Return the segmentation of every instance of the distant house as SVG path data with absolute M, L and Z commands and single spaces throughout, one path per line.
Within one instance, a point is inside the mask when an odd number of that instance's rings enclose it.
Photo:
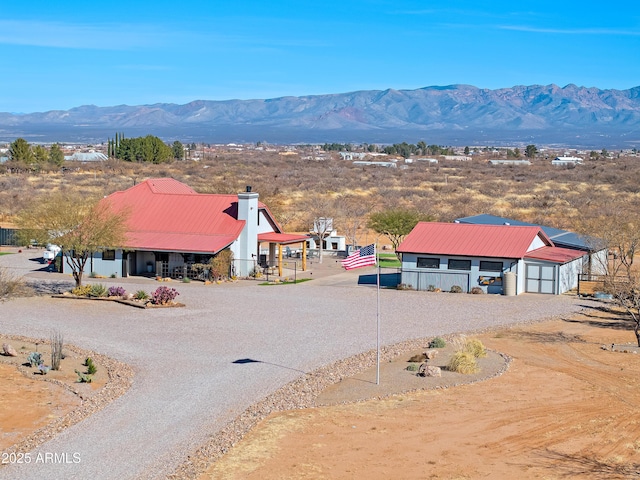
M 374 166 L 390 168 L 397 168 L 397 166 L 396 162 L 392 161 L 387 162 L 379 161 L 355 161 L 354 160 L 353 165 L 364 166 Z
M 565 166 L 583 164 L 583 159 L 579 157 L 569 156 L 557 156 L 551 163 L 555 166 Z
M 437 287 L 445 292 L 458 285 L 465 293 L 477 286 L 487 293 L 506 294 L 511 289 L 511 294 L 532 293 L 560 294 L 577 287 L 578 274 L 582 273 L 588 252 L 556 246 L 539 226 L 481 225 L 458 223 L 419 222 L 396 250 L 402 255 L 401 283 L 419 290 L 429 290 Z M 512 284 L 506 285 L 507 277 Z
M 361 160 L 365 158 L 366 154 L 363 152 L 339 152 L 339 154 L 342 160 Z
M 514 165 L 527 166 L 531 165 L 531 161 L 524 159 L 491 159 L 487 162 L 492 165 Z
M 87 264 L 88 271 L 107 276 L 125 277 L 131 275 L 156 275 L 166 277 L 179 277 L 190 276 L 190 267 L 195 263 L 204 263 L 223 250 L 230 249 L 234 257 L 232 273 L 239 276 L 249 275 L 260 263 L 260 245 L 268 245 L 268 260 L 270 265 L 276 265 L 282 256 L 283 246 L 300 245 L 305 254 L 307 236 L 283 233 L 268 207 L 258 200 L 258 195 L 248 187 L 246 192 L 235 195 L 199 194 L 185 184 L 170 178 L 148 180 L 126 190 L 113 193 L 101 200 L 108 203 L 117 211 L 126 210 L 130 211 L 124 248 L 95 253 Z
M 108 160 L 108 157 L 104 153 L 98 152 L 87 152 L 83 153 L 81 152 L 77 152 L 69 156 L 64 157 L 65 161 L 91 162 L 104 161 Z

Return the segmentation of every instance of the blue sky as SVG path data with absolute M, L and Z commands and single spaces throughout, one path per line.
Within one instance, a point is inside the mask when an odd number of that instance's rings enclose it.
M 466 84 L 493 89 L 517 85 L 550 84 L 625 89 L 640 85 L 640 6 L 634 2 L 611 3 L 531 1 L 477 1 L 329 0 L 309 2 L 304 0 L 222 1 L 218 0 L 146 1 L 32 1 L 27 2 L 7 1 L 0 3 L 0 56 L 3 66 L 0 78 L 0 112 L 37 112 L 93 104 L 101 106 L 170 103 L 184 104 L 197 99 L 211 100 L 269 98 L 392 88 L 411 89 L 435 85 Z

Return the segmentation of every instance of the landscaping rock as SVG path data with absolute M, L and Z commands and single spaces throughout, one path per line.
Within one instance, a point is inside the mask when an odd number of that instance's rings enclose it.
M 424 376 L 427 377 L 440 377 L 442 376 L 442 372 L 440 367 L 427 365 L 424 371 Z
M 435 358 L 438 354 L 440 352 L 436 349 L 430 349 L 426 351 L 425 354 L 427 360 L 431 360 Z
M 2 345 L 3 353 L 6 356 L 17 357 L 18 355 L 17 351 L 9 344 L 5 343 Z

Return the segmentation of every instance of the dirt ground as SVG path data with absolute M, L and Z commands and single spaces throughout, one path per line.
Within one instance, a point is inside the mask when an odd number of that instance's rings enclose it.
M 0 352 L 2 352 L 1 345 L 7 343 L 17 351 L 18 357 L 0 355 L 0 451 L 4 451 L 9 447 L 24 440 L 31 435 L 79 407 L 84 399 L 93 395 L 107 383 L 108 375 L 105 369 L 96 361 L 97 370 L 90 383 L 77 383 L 78 376 L 75 370 L 86 373 L 85 357 L 67 348 L 63 348 L 63 358 L 58 371 L 50 371 L 45 375 L 41 375 L 37 368 L 28 367 L 27 358 L 31 352 L 39 352 L 47 365 L 51 364 L 51 347 L 42 340 L 37 345 L 30 339 L 11 338 L 0 335 Z
M 595 309 L 572 320 L 557 320 L 496 331 L 478 336 L 487 347 L 513 357 L 505 374 L 476 383 L 397 395 L 384 399 L 278 413 L 267 418 L 203 475 L 200 479 L 385 479 L 392 478 L 415 479 L 536 479 L 618 479 L 640 478 L 640 359 L 634 348 L 618 346 L 612 351 L 611 344 L 633 343 L 634 336 L 627 322 L 604 311 Z M 353 382 L 342 382 L 331 394 L 334 401 L 351 398 Z
M 619 479 L 640 478 L 640 357 L 631 346 L 634 338 L 628 322 L 605 311 L 595 309 L 570 320 L 556 320 L 490 332 L 478 336 L 488 348 L 511 356 L 511 362 L 504 374 L 462 386 L 459 377 L 442 377 L 456 385 L 432 384 L 428 390 L 392 395 L 383 399 L 284 412 L 270 416 L 199 478 L 204 479 L 382 479 L 393 478 L 416 479 L 538 478 L 543 479 Z M 26 377 L 16 367 L 36 345 L 9 339 L 20 355 L 17 359 L 0 356 L 0 451 L 30 435 L 48 422 L 77 407 L 81 395 L 88 395 L 102 384 L 75 384 L 75 370 L 85 359 L 70 354 L 63 362 L 62 378 L 77 394 L 28 371 Z M 376 377 L 371 370 L 326 390 L 318 403 L 349 402 L 382 390 L 361 379 Z M 403 369 L 408 357 L 381 369 L 381 388 L 413 389 L 422 381 Z M 496 355 L 489 356 L 480 373 L 489 376 L 500 370 L 505 360 Z M 389 381 L 392 373 L 402 380 L 398 383 Z

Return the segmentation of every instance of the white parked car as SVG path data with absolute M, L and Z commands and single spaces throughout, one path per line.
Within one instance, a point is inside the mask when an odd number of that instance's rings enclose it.
M 43 256 L 43 263 L 51 263 L 55 258 L 61 250 L 61 249 L 62 248 L 57 245 L 51 244 L 47 244 L 46 250 L 44 251 Z

